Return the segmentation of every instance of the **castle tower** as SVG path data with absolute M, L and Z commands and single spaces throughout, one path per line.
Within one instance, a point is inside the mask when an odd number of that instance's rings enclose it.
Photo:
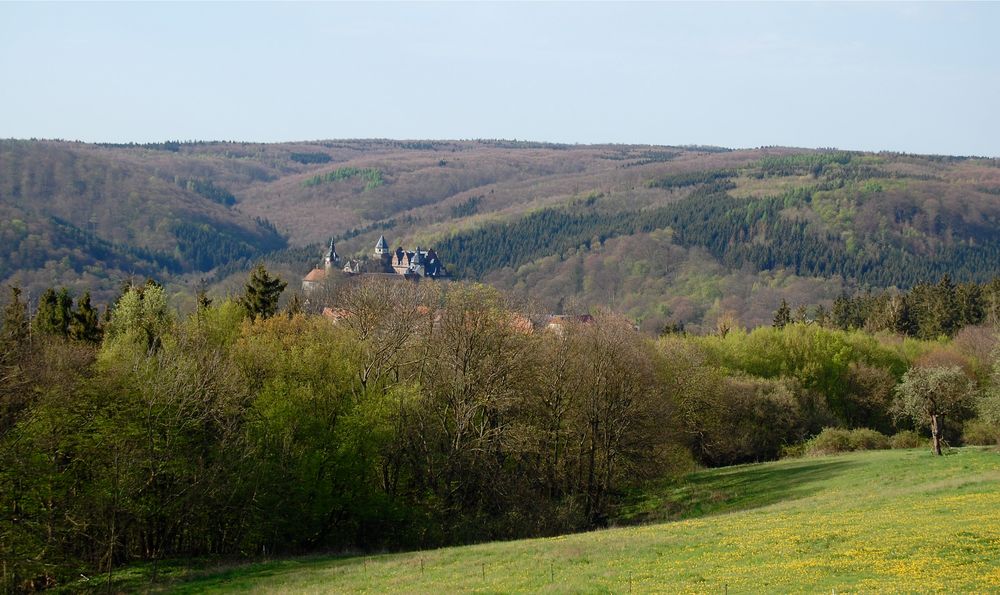
M 389 248 L 389 246 L 383 235 L 381 235 L 374 249 L 374 254 L 377 260 L 381 263 L 382 271 L 385 272 L 393 272 L 392 263 L 391 265 L 392 254 Z
M 334 240 L 331 238 L 328 250 L 325 255 L 323 263 L 325 271 L 329 271 L 339 263 L 339 257 L 335 250 Z

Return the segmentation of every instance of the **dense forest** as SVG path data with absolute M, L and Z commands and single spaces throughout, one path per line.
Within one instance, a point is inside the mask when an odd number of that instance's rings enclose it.
M 992 232 L 982 233 L 978 242 L 941 246 L 923 257 L 888 244 L 876 251 L 852 250 L 836 236 L 812 232 L 808 223 L 782 218 L 781 211 L 809 202 L 809 192 L 796 191 L 787 195 L 753 201 L 735 201 L 723 191 L 713 187 L 666 206 L 644 211 L 608 213 L 595 209 L 588 213 L 579 208 L 549 209 L 534 213 L 513 222 L 488 225 L 466 233 L 445 238 L 438 246 L 442 256 L 467 276 L 481 275 L 502 268 L 515 268 L 554 252 L 559 253 L 578 246 L 590 247 L 612 237 L 670 228 L 678 245 L 703 247 L 724 264 L 737 269 L 748 266 L 756 270 L 785 269 L 801 276 L 837 276 L 854 279 L 869 287 L 908 287 L 917 281 L 950 272 L 963 279 L 986 280 L 996 274 L 996 263 L 1000 261 L 1000 235 Z
M 123 286 L 113 304 L 102 311 L 87 295 L 49 289 L 31 309 L 17 289 L 4 299 L 0 344 L 0 553 L 4 591 L 71 585 L 82 575 L 100 585 L 124 565 L 192 557 L 242 558 L 314 551 L 409 548 L 558 533 L 608 525 L 627 491 L 651 479 L 678 476 L 698 465 L 714 466 L 849 449 L 923 446 L 996 443 L 1000 433 L 1000 360 L 994 307 L 997 283 L 956 285 L 946 278 L 901 293 L 845 295 L 829 315 L 783 303 L 773 314 L 773 324 L 746 331 L 733 317 L 709 334 L 668 333 L 656 338 L 636 331 L 633 322 L 607 310 L 554 320 L 492 287 L 469 283 L 405 283 L 361 277 L 303 302 L 296 297 L 279 306 L 285 283 L 257 265 L 238 294 L 224 300 L 198 292 L 196 311 L 181 314 L 157 282 Z M 879 306 L 896 300 L 912 314 L 886 319 Z M 329 305 L 342 313 L 334 319 L 316 313 Z M 948 400 L 926 401 L 927 386 Z
M 489 283 L 552 312 L 583 312 L 606 305 L 653 333 L 679 326 L 698 333 L 710 332 L 721 318 L 735 317 L 748 327 L 767 323 L 780 303 L 832 306 L 841 294 L 909 292 L 915 285 L 947 275 L 957 284 L 989 282 L 1000 259 L 1000 165 L 995 159 L 770 147 L 736 150 L 709 147 L 585 146 L 489 139 L 470 141 L 337 140 L 298 143 L 178 142 L 94 145 L 77 142 L 0 140 L 0 283 L 19 285 L 32 305 L 53 284 L 108 302 L 124 280 L 154 276 L 190 311 L 196 286 L 204 285 L 215 298 L 237 291 L 243 276 L 259 259 L 290 280 L 305 274 L 320 256 L 323 245 L 333 236 L 343 257 L 364 257 L 382 232 L 395 245 L 433 247 L 460 278 Z
M 988 280 L 997 274 L 996 263 L 1000 261 L 1000 237 L 991 217 L 967 218 L 957 213 L 945 215 L 937 213 L 928 221 L 916 209 L 894 209 L 894 225 L 910 224 L 920 233 L 914 237 L 894 237 L 883 225 L 875 235 L 852 234 L 846 237 L 830 225 L 819 225 L 805 217 L 785 215 L 814 207 L 812 202 L 826 200 L 827 193 L 860 193 L 857 201 L 885 191 L 881 184 L 869 182 L 855 189 L 856 181 L 889 176 L 871 166 L 856 164 L 848 153 L 830 155 L 766 158 L 746 169 L 752 178 L 810 173 L 817 180 L 774 196 L 738 200 L 727 192 L 738 187 L 729 179 L 737 174 L 727 170 L 692 172 L 651 180 L 649 187 L 671 189 L 696 187 L 688 196 L 664 206 L 633 211 L 601 209 L 596 200 L 577 201 L 568 206 L 537 211 L 514 221 L 488 224 L 471 231 L 445 238 L 437 250 L 467 276 L 483 275 L 497 269 L 520 266 L 553 253 L 562 253 L 572 248 L 602 244 L 611 237 L 668 229 L 674 231 L 674 241 L 681 246 L 705 248 L 724 265 L 737 269 L 749 266 L 757 270 L 785 269 L 799 276 L 818 277 L 839 276 L 869 287 L 910 287 L 918 281 L 947 274 L 968 281 Z M 828 164 L 837 164 L 842 168 L 823 177 Z M 923 242 L 934 235 L 944 235 L 943 241 Z

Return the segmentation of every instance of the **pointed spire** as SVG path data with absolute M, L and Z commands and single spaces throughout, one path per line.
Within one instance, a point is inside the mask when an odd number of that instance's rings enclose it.
M 375 254 L 378 255 L 387 254 L 389 251 L 389 247 L 383 235 L 381 235 L 375 247 Z
M 324 258 L 324 264 L 325 268 L 331 268 L 335 264 L 339 262 L 339 257 L 335 250 L 335 246 L 334 239 L 331 237 L 328 250 L 327 251 Z

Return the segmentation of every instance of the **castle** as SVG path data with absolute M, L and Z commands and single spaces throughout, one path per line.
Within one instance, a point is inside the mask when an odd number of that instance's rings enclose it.
M 339 272 L 350 275 L 371 274 L 391 275 L 395 277 L 416 280 L 423 278 L 439 279 L 450 277 L 448 272 L 433 249 L 424 251 L 418 247 L 412 251 L 404 250 L 401 246 L 392 252 L 383 234 L 378 240 L 374 249 L 373 258 L 367 261 L 348 259 Z M 302 279 L 302 291 L 308 293 L 319 288 L 340 266 L 340 259 L 335 249 L 334 239 L 331 239 L 321 266 L 315 268 Z

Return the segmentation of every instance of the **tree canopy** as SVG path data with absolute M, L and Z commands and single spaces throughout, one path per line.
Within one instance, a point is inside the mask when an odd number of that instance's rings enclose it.
M 948 367 L 915 367 L 908 370 L 895 390 L 896 398 L 894 405 L 897 416 L 909 418 L 918 424 L 929 424 L 931 429 L 934 453 L 942 455 L 941 436 L 944 418 L 972 406 L 973 387 L 969 378 L 957 365 Z

